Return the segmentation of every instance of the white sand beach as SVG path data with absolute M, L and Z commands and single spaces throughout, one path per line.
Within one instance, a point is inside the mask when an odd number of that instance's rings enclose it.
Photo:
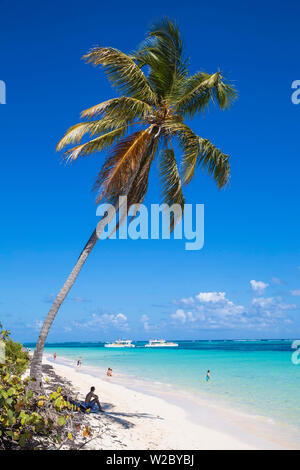
M 137 449 L 166 450 L 211 450 L 215 449 L 236 450 L 267 449 L 281 449 L 280 445 L 265 439 L 254 431 L 240 427 L 236 423 L 232 423 L 229 415 L 218 415 L 204 407 L 197 410 L 197 420 L 192 419 L 185 409 L 169 402 L 162 398 L 130 389 L 114 382 L 114 377 L 105 379 L 90 375 L 84 370 L 78 371 L 73 367 L 51 362 L 44 355 L 44 363 L 52 365 L 57 375 L 66 379 L 72 383 L 74 390 L 78 391 L 78 397 L 83 400 L 92 385 L 96 387 L 96 391 L 106 413 L 88 415 L 89 423 L 95 431 L 94 436 L 98 436 L 85 445 L 85 449 L 133 450 Z

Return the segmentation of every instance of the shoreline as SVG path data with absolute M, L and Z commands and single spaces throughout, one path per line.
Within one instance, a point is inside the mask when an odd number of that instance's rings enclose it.
M 45 352 L 43 362 L 52 366 L 57 374 L 72 382 L 74 389 L 79 392 L 79 397 L 83 399 L 92 384 L 96 387 L 96 391 L 106 411 L 105 415 L 96 415 L 100 419 L 105 416 L 108 421 L 114 437 L 118 436 L 120 440 L 110 439 L 95 439 L 89 448 L 98 449 L 109 449 L 113 450 L 122 449 L 132 450 L 136 449 L 193 450 L 240 450 L 263 449 L 267 450 L 294 449 L 300 447 L 281 440 L 280 436 L 272 434 L 274 425 L 269 423 L 269 429 L 264 428 L 258 420 L 249 417 L 233 410 L 221 409 L 202 399 L 193 402 L 190 398 L 186 400 L 185 394 L 175 394 L 164 389 L 158 393 L 137 389 L 136 384 L 130 384 L 126 385 L 114 382 L 114 377 L 110 378 L 101 378 L 97 375 L 97 371 L 85 366 L 79 372 L 70 364 L 54 362 L 48 359 Z M 91 419 L 96 419 L 94 415 Z

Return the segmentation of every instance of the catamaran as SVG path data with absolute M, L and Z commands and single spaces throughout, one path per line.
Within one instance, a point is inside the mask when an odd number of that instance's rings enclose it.
M 178 347 L 178 344 L 173 342 L 166 342 L 166 340 L 151 340 L 144 346 L 147 347 Z
M 104 347 L 113 348 L 134 348 L 135 346 L 132 342 L 131 340 L 117 340 L 117 341 L 110 343 L 106 343 L 105 342 Z

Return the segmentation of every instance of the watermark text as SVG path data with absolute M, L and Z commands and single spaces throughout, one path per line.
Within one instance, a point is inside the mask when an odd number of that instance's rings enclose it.
M 293 364 L 295 365 L 299 365 L 300 363 L 300 340 L 294 340 L 291 346 L 292 349 L 296 349 L 295 350 L 292 354 L 292 358 L 291 359 Z
M 166 204 L 151 204 L 150 209 L 150 214 L 148 207 L 143 204 L 137 204 L 131 205 L 128 209 L 126 196 L 120 196 L 117 210 L 113 204 L 102 204 L 98 206 L 96 213 L 101 219 L 97 226 L 97 235 L 99 239 L 120 239 L 145 240 L 149 239 L 154 240 L 164 240 L 172 238 L 176 240 L 186 240 L 185 245 L 185 250 L 201 250 L 204 245 L 204 204 L 184 204 L 184 212 L 179 204 L 174 204 L 170 206 Z M 174 224 L 174 229 L 172 234 L 170 228 L 173 220 Z
M 300 102 L 300 80 L 294 80 L 292 83 L 291 88 L 296 90 L 292 93 L 291 97 L 291 100 L 293 104 L 298 105 Z
M 6 104 L 6 85 L 4 81 L 2 80 L 0 80 L 0 104 Z

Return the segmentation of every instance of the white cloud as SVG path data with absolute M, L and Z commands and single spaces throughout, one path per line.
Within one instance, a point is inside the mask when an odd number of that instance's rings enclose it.
M 118 314 L 117 314 L 115 318 L 117 322 L 120 322 L 127 321 L 127 317 L 124 314 L 120 313 Z
M 197 317 L 192 313 L 194 312 L 188 311 L 186 315 L 187 315 L 187 317 L 190 322 L 194 322 L 197 321 Z M 202 320 L 205 320 L 205 316 L 203 314 L 201 317 Z
M 176 302 L 178 306 L 177 310 L 169 316 L 173 324 L 177 325 L 186 329 L 242 329 L 264 330 L 273 327 L 278 327 L 283 324 L 290 324 L 289 312 L 295 309 L 297 305 L 285 303 L 281 297 L 270 297 L 256 296 L 247 307 L 238 304 L 227 298 L 226 292 L 214 292 L 201 292 L 193 297 L 194 302 L 184 302 L 184 298 Z M 262 282 L 263 286 L 256 280 L 255 287 L 258 289 L 265 288 L 266 284 Z
M 181 306 L 176 311 L 169 316 L 175 324 L 184 325 L 188 328 L 216 328 L 223 327 L 233 321 L 234 323 L 239 318 L 244 311 L 244 307 L 241 305 L 237 305 L 226 297 L 226 292 L 200 292 L 193 298 L 193 302 L 189 301 L 188 304 L 182 299 L 178 302 Z
M 195 297 L 201 302 L 210 302 L 215 303 L 226 300 L 225 299 L 225 297 L 226 293 L 224 292 L 201 292 Z
M 167 326 L 167 324 L 165 320 L 161 319 L 156 323 L 151 322 L 151 320 L 148 315 L 144 314 L 143 314 L 140 319 L 140 320 L 143 325 L 145 331 L 160 331 Z
M 29 323 L 25 326 L 28 328 L 35 329 L 33 330 L 40 331 L 43 325 L 43 321 L 41 320 L 36 320 L 34 321 L 32 322 L 34 323 Z
M 264 283 L 263 281 L 250 280 L 251 288 L 252 286 L 253 291 L 258 292 L 260 294 L 262 294 L 264 291 L 269 285 L 268 283 Z
M 100 328 L 114 327 L 121 330 L 128 330 L 127 316 L 121 313 L 115 314 L 104 314 L 100 315 L 93 313 L 90 320 L 79 322 L 73 322 L 73 325 L 80 328 L 93 328 L 102 327 Z
M 290 290 L 290 294 L 293 296 L 300 296 L 300 289 L 296 290 Z
M 142 314 L 141 321 L 143 324 L 144 329 L 147 331 L 150 329 L 149 321 L 149 317 L 145 314 L 143 316 Z
M 198 311 L 205 312 L 213 313 L 214 316 L 222 317 L 236 315 L 241 313 L 244 311 L 244 307 L 241 305 L 237 305 L 226 297 L 226 292 L 201 292 L 195 296 L 199 303 Z
M 186 321 L 186 315 L 183 309 L 177 309 L 175 313 L 173 314 L 171 314 L 171 318 L 175 320 L 176 321 L 180 321 L 181 323 L 185 323 Z
M 286 311 L 293 310 L 296 308 L 296 304 L 288 304 L 282 301 L 282 297 L 270 297 L 268 298 L 262 297 L 252 299 L 252 305 L 256 314 L 261 318 L 268 318 L 271 323 L 275 320 L 279 318 L 284 318 L 286 315 Z
M 181 301 L 182 303 L 187 305 L 194 304 L 195 301 L 194 301 L 193 297 L 188 297 L 190 298 L 182 298 Z
M 255 298 L 252 300 L 252 304 L 256 306 L 258 306 L 264 308 L 269 306 L 273 304 L 274 302 L 274 298 L 270 297 L 271 298 L 258 297 L 260 298 Z

